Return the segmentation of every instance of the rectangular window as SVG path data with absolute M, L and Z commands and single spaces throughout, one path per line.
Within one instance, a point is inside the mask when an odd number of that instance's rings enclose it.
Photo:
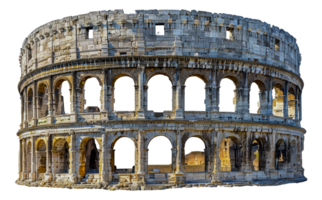
M 155 29 L 156 31 L 156 35 L 164 35 L 164 24 L 156 24 Z
M 127 53 L 125 52 L 120 52 L 120 56 L 127 56 Z
M 233 28 L 226 28 L 226 39 L 229 40 L 233 41 L 234 40 L 233 37 Z
M 194 53 L 194 56 L 199 56 L 199 53 Z
M 93 27 L 89 27 L 87 28 L 86 29 L 86 39 L 93 39 Z
M 280 45 L 280 41 L 277 39 L 275 39 L 275 51 L 279 51 Z

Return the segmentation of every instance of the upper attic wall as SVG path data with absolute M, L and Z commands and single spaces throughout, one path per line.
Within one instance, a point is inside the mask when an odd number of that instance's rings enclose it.
M 261 21 L 228 14 L 220 14 L 201 11 L 171 10 L 137 10 L 135 14 L 124 14 L 123 10 L 115 10 L 111 11 L 100 11 L 74 16 L 52 21 L 37 28 L 24 40 L 19 58 L 22 76 L 35 69 L 51 64 L 77 59 L 113 56 L 128 55 L 165 55 L 211 57 L 236 59 L 259 62 L 279 67 L 298 74 L 301 61 L 301 56 L 295 38 L 284 30 Z M 159 23 L 164 25 L 164 35 L 156 35 L 156 27 Z M 232 40 L 226 38 L 226 30 L 231 31 L 233 36 Z M 88 31 L 93 28 L 93 38 L 87 38 Z M 274 48 L 278 43 L 278 51 Z

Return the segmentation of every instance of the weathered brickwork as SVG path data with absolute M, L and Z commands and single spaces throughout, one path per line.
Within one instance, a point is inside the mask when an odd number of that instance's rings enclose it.
M 190 187 L 197 185 L 213 187 L 219 185 L 275 185 L 305 181 L 302 157 L 305 130 L 300 125 L 302 118 L 302 90 L 304 85 L 299 72 L 301 57 L 295 38 L 283 30 L 260 21 L 233 15 L 181 10 L 139 10 L 134 14 L 124 14 L 122 10 L 94 12 L 53 21 L 37 28 L 24 40 L 20 55 L 21 78 L 18 87 L 21 98 L 21 124 L 18 133 L 20 144 L 18 185 L 78 188 L 93 188 L 138 190 L 161 189 L 176 187 Z M 172 110 L 157 113 L 147 109 L 148 82 L 154 76 L 159 74 L 167 76 L 172 84 Z M 135 88 L 135 111 L 114 112 L 114 85 L 117 79 L 126 75 L 134 80 Z M 205 111 L 185 111 L 185 81 L 193 75 L 202 79 L 206 85 Z M 158 135 L 166 136 L 172 144 L 172 160 L 170 165 L 148 165 L 148 143 Z M 117 169 L 114 163 L 114 145 L 120 137 L 129 137 L 135 143 L 135 166 L 131 169 Z M 223 78 L 230 78 L 236 86 L 234 101 L 235 112 L 219 112 L 220 83 Z M 96 78 L 101 88 L 100 96 L 101 108 L 86 106 L 84 86 L 88 78 Z M 252 82 L 260 88 L 258 114 L 249 114 L 249 92 Z M 192 137 L 198 137 L 205 143 L 205 151 L 185 155 L 185 142 Z M 68 82 L 70 89 L 70 106 L 64 104 L 61 88 L 64 81 Z M 157 34 L 156 26 L 163 26 L 164 34 Z M 71 113 L 66 114 L 64 109 L 69 106 Z

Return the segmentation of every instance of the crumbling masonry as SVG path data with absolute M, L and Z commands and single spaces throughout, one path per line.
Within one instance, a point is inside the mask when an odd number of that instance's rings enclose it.
M 298 183 L 304 181 L 303 168 L 304 131 L 301 127 L 303 83 L 299 76 L 300 68 L 300 52 L 294 37 L 285 31 L 260 21 L 228 14 L 189 10 L 137 10 L 133 13 L 124 13 L 123 9 L 113 10 L 101 10 L 53 20 L 34 29 L 23 41 L 19 56 L 20 79 L 17 87 L 20 97 L 22 127 L 17 134 L 19 148 L 17 182 L 28 189 L 103 189 L 112 191 L 127 191 L 175 189 L 196 189 L 198 184 L 204 189 L 213 189 L 214 185 L 227 184 L 233 185 Z M 118 80 L 127 81 L 131 96 L 126 109 L 120 109 L 119 84 Z M 161 87 L 153 87 L 161 82 L 167 86 L 162 88 L 162 98 L 155 101 L 152 97 Z M 200 97 L 190 97 L 195 90 Z

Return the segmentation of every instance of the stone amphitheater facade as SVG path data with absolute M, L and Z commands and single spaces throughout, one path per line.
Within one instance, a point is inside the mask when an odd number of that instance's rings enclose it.
M 177 10 L 137 10 L 135 14 L 124 14 L 123 10 L 93 12 L 52 21 L 37 28 L 24 40 L 19 58 L 21 71 L 21 76 L 18 87 L 21 98 L 21 124 L 18 132 L 20 148 L 19 155 L 19 177 L 16 183 L 20 185 L 51 187 L 143 190 L 201 186 L 214 187 L 218 185 L 238 186 L 243 185 L 276 185 L 306 181 L 302 164 L 302 157 L 305 129 L 301 128 L 302 110 L 301 94 L 304 85 L 299 72 L 301 57 L 296 39 L 284 30 L 261 21 L 233 15 L 197 11 Z M 157 113 L 147 109 L 148 82 L 154 76 L 159 74 L 167 76 L 172 84 L 172 110 Z M 148 170 L 148 143 L 157 136 L 166 136 L 172 144 L 172 163 L 158 173 Z M 114 84 L 117 79 L 124 76 L 132 78 L 135 84 L 135 111 L 114 112 Z M 185 81 L 193 75 L 202 79 L 206 85 L 205 111 L 185 111 Z M 135 166 L 131 169 L 117 169 L 114 164 L 114 146 L 118 139 L 124 137 L 130 138 L 135 145 Z M 200 157 L 204 156 L 204 160 L 194 164 L 203 164 L 202 171 L 195 172 L 186 165 L 184 149 L 186 140 L 192 137 L 199 137 L 206 146 L 204 153 L 193 152 Z M 219 112 L 220 82 L 225 78 L 232 80 L 236 86 L 234 102 L 236 112 Z M 100 100 L 101 104 L 99 109 L 85 109 L 84 86 L 88 78 L 96 78 L 101 86 Z M 257 114 L 249 114 L 249 94 L 251 83 L 257 84 L 260 90 L 259 97 L 259 110 Z M 61 96 L 61 84 L 66 80 L 70 87 L 70 114 L 65 114 Z M 164 34 L 159 36 L 156 32 L 156 26 L 164 27 Z M 89 31 L 93 31 L 93 38 L 89 36 Z

